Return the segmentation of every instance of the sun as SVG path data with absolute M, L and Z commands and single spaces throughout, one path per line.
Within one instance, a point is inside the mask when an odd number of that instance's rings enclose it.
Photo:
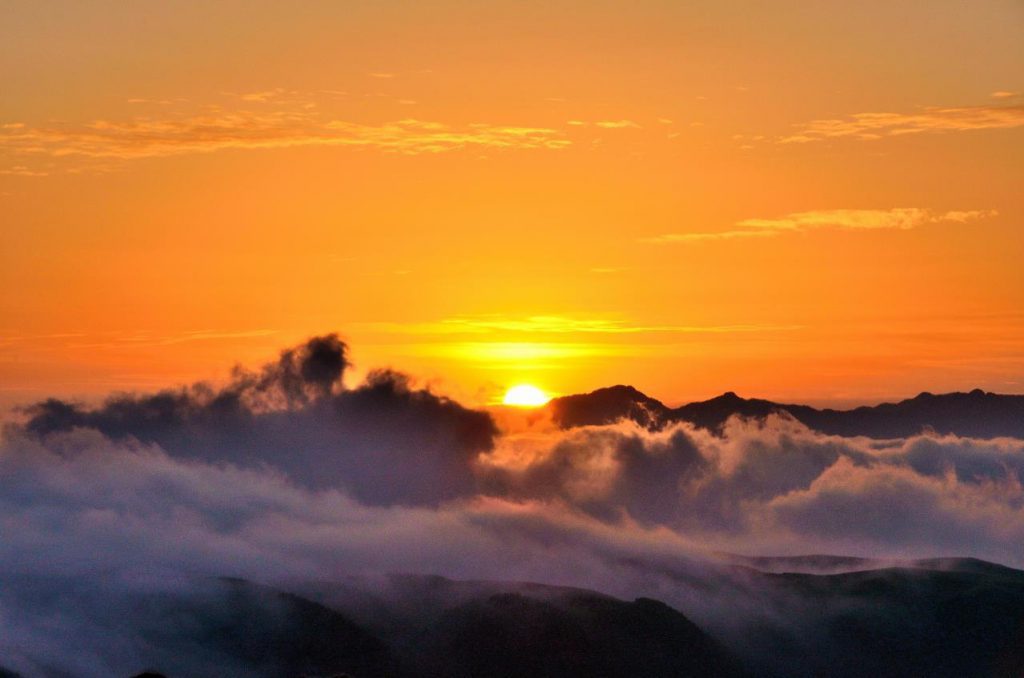
M 545 404 L 550 400 L 549 396 L 540 389 L 534 386 L 526 384 L 521 384 L 510 387 L 505 394 L 502 403 L 506 405 L 520 407 L 539 407 Z

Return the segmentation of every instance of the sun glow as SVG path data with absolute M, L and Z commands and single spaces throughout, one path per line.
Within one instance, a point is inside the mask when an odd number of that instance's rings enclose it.
M 525 384 L 510 387 L 502 400 L 504 405 L 520 407 L 539 407 L 545 404 L 549 401 L 550 397 L 540 389 L 534 386 Z

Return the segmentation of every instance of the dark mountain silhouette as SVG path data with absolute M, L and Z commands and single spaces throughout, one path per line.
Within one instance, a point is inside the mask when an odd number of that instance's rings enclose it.
M 792 637 L 782 640 L 776 632 L 750 636 L 751 644 L 759 644 L 775 665 L 759 668 L 759 674 L 766 675 L 771 668 L 778 676 L 914 676 L 951 677 L 1024 676 L 1024 651 L 1020 642 L 1024 635 L 1024 572 L 972 559 L 938 559 L 912 562 L 909 566 L 858 571 L 832 575 L 786 574 L 766 575 L 782 590 L 800 602 L 806 616 Z
M 137 656 L 152 676 L 334 676 L 416 678 L 524 676 L 564 677 L 593 676 L 858 676 L 1005 677 L 1024 675 L 1024 572 L 979 560 L 949 558 L 909 561 L 879 568 L 874 560 L 817 555 L 774 558 L 731 558 L 717 570 L 707 562 L 706 579 L 696 584 L 708 595 L 716 595 L 715 573 L 729 573 L 727 603 L 705 620 L 713 635 L 670 606 L 648 598 L 626 601 L 588 590 L 509 582 L 471 582 L 424 576 L 360 578 L 338 582 L 300 584 L 288 592 L 235 579 L 199 580 L 191 586 L 160 593 L 137 593 L 125 607 L 126 627 L 136 639 Z M 817 575 L 808 571 L 853 567 L 847 572 Z
M 356 585 L 324 584 L 307 586 L 319 600 L 237 579 L 201 580 L 181 591 L 136 594 L 130 601 L 129 625 L 143 642 L 138 652 L 149 667 L 130 676 L 204 677 L 247 676 L 281 678 L 350 676 L 356 678 L 440 678 L 526 676 L 548 677 L 659 676 L 742 676 L 740 664 L 719 644 L 679 612 L 662 603 L 642 598 L 631 603 L 587 590 L 501 582 L 456 582 L 439 577 L 396 577 L 384 591 L 375 581 L 363 580 Z
M 386 583 L 367 586 L 366 582 L 319 584 L 301 592 L 347 615 L 389 642 L 402 661 L 407 676 L 438 678 L 469 676 L 482 678 L 506 676 L 588 677 L 630 675 L 659 676 L 744 676 L 739 664 L 723 647 L 682 614 L 660 602 L 642 598 L 629 602 L 588 590 L 527 583 L 450 580 L 442 577 L 405 575 L 386 578 Z
M 776 403 L 768 400 L 742 398 L 732 392 L 707 400 L 671 408 L 631 387 L 619 385 L 582 394 L 553 399 L 547 406 L 555 422 L 563 428 L 608 424 L 625 418 L 652 429 L 674 422 L 688 422 L 702 428 L 717 430 L 733 415 L 751 418 L 763 418 L 774 413 L 786 413 L 813 429 L 828 434 L 850 436 L 862 435 L 879 438 L 907 437 L 926 430 L 969 437 L 988 438 L 1004 436 L 1024 437 L 1024 396 L 995 394 L 979 390 L 935 395 L 927 392 L 901 402 L 859 407 L 849 410 L 819 409 L 804 405 Z
M 157 668 L 168 675 L 196 675 L 196 664 L 207 668 L 222 662 L 221 675 L 279 676 L 332 675 L 344 672 L 363 677 L 395 676 L 396 664 L 386 644 L 339 612 L 296 595 L 238 579 L 205 581 L 198 589 L 184 592 L 141 595 L 131 605 L 132 625 L 151 645 L 181 658 L 158 666 L 155 657 L 147 671 Z
M 555 420 L 562 428 L 606 424 L 622 419 L 629 419 L 645 427 L 654 428 L 665 422 L 671 409 L 655 399 L 647 396 L 631 386 L 619 385 L 600 389 L 587 394 L 571 395 L 553 399 L 547 405 Z
M 584 677 L 641 675 L 646 676 L 741 676 L 740 667 L 720 646 L 683 615 L 660 602 L 643 598 L 630 603 L 591 593 L 578 593 L 547 601 L 518 593 L 501 593 L 452 608 L 417 642 L 414 656 L 418 676 L 473 676 L 481 678 L 511 676 L 565 676 Z

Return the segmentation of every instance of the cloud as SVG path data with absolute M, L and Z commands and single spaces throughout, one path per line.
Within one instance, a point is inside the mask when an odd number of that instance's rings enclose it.
M 1022 488 L 1016 475 L 985 483 L 962 482 L 955 477 L 955 469 L 943 477 L 923 476 L 906 467 L 858 468 L 844 459 L 829 468 L 807 488 L 772 500 L 769 510 L 777 524 L 807 538 L 819 537 L 831 543 L 834 548 L 869 542 L 893 555 L 916 550 L 924 543 L 935 553 L 960 553 L 989 548 L 993 544 L 1018 543 L 1024 534 Z
M 363 325 L 374 329 L 387 332 L 431 335 L 515 333 L 544 334 L 626 334 L 649 333 L 710 334 L 783 330 L 795 328 L 791 326 L 759 325 L 686 325 L 633 323 L 619 319 L 597 318 L 586 318 L 552 315 L 542 315 L 519 318 L 494 315 L 448 318 L 428 323 L 375 323 Z M 592 269 L 592 272 L 611 273 L 621 269 Z
M 501 437 L 494 450 L 481 457 L 481 473 L 489 490 L 520 500 L 563 501 L 603 521 L 633 520 L 648 526 L 661 526 L 726 550 L 755 550 L 858 553 L 887 557 L 969 553 L 1003 562 L 1022 564 L 1014 546 L 1024 535 L 1024 441 L 1013 439 L 978 440 L 928 435 L 885 441 L 818 434 L 786 416 L 773 415 L 762 421 L 729 420 L 720 436 L 682 424 L 651 432 L 631 422 L 546 433 L 530 433 Z
M 83 428 L 96 430 L 113 439 L 156 444 L 177 457 L 214 462 L 228 462 L 248 468 L 270 465 L 309 487 L 340 487 L 368 504 L 433 503 L 471 491 L 474 480 L 468 460 L 491 446 L 496 432 L 492 418 L 424 390 L 416 390 L 407 376 L 385 370 L 372 371 L 363 384 L 351 390 L 343 386 L 343 373 L 348 366 L 347 347 L 335 335 L 326 335 L 282 352 L 278 360 L 255 371 L 236 368 L 230 382 L 217 388 L 203 383 L 149 394 L 115 395 L 96 408 L 54 399 L 46 400 L 27 409 L 26 431 L 41 436 Z
M 642 348 L 620 344 L 599 343 L 534 341 L 467 341 L 421 344 L 407 347 L 410 352 L 417 355 L 445 356 L 501 368 L 514 364 L 520 367 L 528 366 L 532 369 L 561 366 L 562 361 L 572 359 L 630 355 L 638 353 Z
M 772 219 L 753 218 L 736 222 L 737 229 L 717 232 L 672 233 L 640 239 L 640 241 L 654 244 L 771 237 L 785 233 L 803 232 L 820 229 L 861 230 L 873 230 L 886 229 L 907 230 L 934 223 L 965 223 L 995 216 L 999 213 L 993 210 L 946 211 L 942 212 L 921 208 L 893 208 L 887 210 L 865 209 L 844 209 L 798 212 Z
M 374 578 L 385 572 L 438 573 L 459 579 L 533 581 L 589 587 L 623 597 L 654 596 L 665 599 L 735 647 L 744 648 L 752 637 L 807 640 L 821 603 L 787 587 L 788 578 L 766 579 L 744 569 L 720 566 L 708 548 L 757 544 L 774 552 L 793 549 L 796 534 L 804 547 L 843 544 L 864 555 L 917 554 L 929 548 L 1015 553 L 1022 537 L 1020 491 L 1003 471 L 992 485 L 916 473 L 904 462 L 912 446 L 923 443 L 967 457 L 975 454 L 1019 464 L 1022 441 L 980 442 L 939 437 L 885 442 L 819 436 L 782 419 L 758 423 L 736 421 L 721 439 L 683 428 L 654 434 L 629 426 L 598 427 L 531 441 L 539 457 L 524 459 L 533 499 L 478 493 L 437 506 L 368 507 L 338 489 L 311 490 L 272 470 L 177 458 L 152 445 L 113 440 L 87 428 L 51 434 L 41 439 L 8 430 L 0 446 L 0 514 L 5 535 L 0 544 L 0 651 L 5 665 L 31 677 L 62 672 L 88 678 L 129 674 L 143 663 L 182 667 L 182 675 L 254 675 L 211 650 L 212 637 L 203 634 L 204 600 L 218 609 L 227 602 L 210 576 L 233 576 L 286 588 L 319 582 L 350 582 L 353 575 Z M 722 526 L 701 530 L 659 525 L 668 514 L 684 521 L 703 491 L 705 509 L 729 517 Z M 274 614 L 272 607 L 250 609 L 251 614 Z M 619 510 L 600 512 L 602 502 Z M 886 601 L 871 599 L 873 611 Z
M 158 667 L 185 665 L 180 675 L 282 675 L 273 671 L 236 670 L 231 656 L 217 656 L 215 634 L 203 632 L 204 615 L 175 601 L 209 599 L 211 577 L 231 576 L 284 586 L 317 581 L 339 582 L 352 575 L 376 576 L 390 572 L 444 573 L 454 577 L 599 584 L 607 591 L 636 567 L 626 561 L 641 554 L 653 561 L 678 559 L 691 551 L 683 539 L 667 533 L 614 528 L 561 507 L 480 497 L 436 507 L 368 507 L 336 489 L 311 490 L 294 484 L 273 470 L 177 459 L 150 445 L 113 441 L 91 430 L 52 434 L 41 441 L 10 434 L 0 445 L 0 514 L 5 537 L 0 542 L 0 651 L 3 665 L 27 676 L 73 675 L 88 678 L 131 675 L 147 664 Z M 263 617 L 246 620 L 258 626 Z
M 274 88 L 269 90 L 239 94 L 238 96 L 242 101 L 263 103 L 280 97 L 287 92 L 282 88 Z
M 275 149 L 308 146 L 326 146 L 374 149 L 381 152 L 411 155 L 449 152 L 467 148 L 508 149 L 559 149 L 571 144 L 557 129 L 477 123 L 456 127 L 437 122 L 405 119 L 377 124 L 367 124 L 329 118 L 317 112 L 315 106 L 263 106 L 258 110 L 232 109 L 212 105 L 203 113 L 151 117 L 139 116 L 126 120 L 96 120 L 82 124 L 50 124 L 43 127 L 14 122 L 0 127 L 0 152 L 17 155 L 100 160 L 129 160 L 213 152 L 230 149 Z M 241 95 L 243 101 L 260 104 L 274 103 L 279 90 Z
M 591 122 L 575 119 L 566 121 L 566 124 L 572 127 L 584 127 L 592 125 L 600 129 L 610 130 L 621 129 L 642 129 L 641 125 L 634 121 L 626 119 L 616 120 L 603 120 Z M 664 119 L 659 119 L 659 122 L 670 124 L 671 122 Z
M 339 491 L 367 506 L 439 507 L 446 502 L 493 500 L 561 506 L 611 525 L 670 529 L 683 537 L 737 551 L 770 542 L 774 549 L 819 550 L 838 546 L 885 556 L 897 545 L 879 527 L 850 517 L 846 531 L 830 525 L 826 499 L 835 495 L 838 480 L 849 481 L 847 492 L 883 492 L 906 483 L 937 496 L 936 502 L 922 505 L 914 520 L 943 522 L 948 505 L 974 506 L 971 527 L 962 534 L 961 552 L 1011 563 L 1021 560 L 1005 539 L 1006 530 L 1024 532 L 1024 497 L 1018 479 L 1024 476 L 1024 441 L 1013 439 L 978 440 L 933 434 L 886 441 L 819 434 L 787 416 L 773 415 L 763 420 L 731 419 L 716 433 L 681 423 L 651 432 L 631 422 L 562 430 L 542 424 L 521 430 L 505 420 L 503 433 L 490 415 L 412 386 L 409 377 L 385 370 L 372 371 L 364 383 L 346 389 L 347 346 L 332 334 L 283 351 L 277 360 L 257 370 L 236 369 L 230 382 L 219 387 L 202 384 L 150 394 L 116 395 L 94 408 L 51 399 L 30 407 L 15 439 L 59 440 L 78 431 L 93 431 L 125 449 L 153 449 L 185 464 L 229 464 L 243 474 L 268 470 L 305 491 Z M 935 546 L 924 531 L 920 538 L 901 537 L 899 548 L 924 556 Z M 812 529 L 807 517 L 820 498 L 822 522 Z M 517 361 L 553 358 L 549 354 L 523 356 L 516 352 Z M 504 358 L 486 352 L 480 360 Z
M 280 585 L 400 571 L 472 579 L 536 581 L 591 588 L 622 597 L 652 596 L 667 601 L 740 648 L 754 628 L 769 636 L 813 623 L 816 601 L 803 601 L 782 578 L 766 579 L 744 568 L 723 567 L 716 550 L 759 554 L 844 553 L 883 559 L 956 554 L 1024 566 L 1019 546 L 1024 539 L 1024 439 L 985 440 L 929 434 L 889 440 L 823 435 L 783 415 L 756 420 L 730 419 L 718 433 L 679 423 L 654 432 L 627 422 L 557 431 L 545 422 L 498 431 L 490 416 L 413 386 L 405 376 L 378 370 L 357 386 L 345 386 L 348 346 L 327 334 L 281 352 L 278 359 L 256 370 L 238 368 L 229 383 L 113 397 L 94 408 L 50 399 L 30 410 L 24 425 L 8 425 L 0 440 L 0 652 L 4 665 L 27 675 L 126 676 L 142 657 L 195 657 L 190 675 L 210 675 L 217 657 L 185 651 L 167 633 L 168 617 L 148 631 L 131 622 L 153 596 L 206 595 L 196 577 L 233 576 Z
M 200 330 L 191 330 L 169 335 L 155 336 L 148 333 L 143 333 L 121 337 L 120 340 L 126 343 L 149 343 L 165 345 L 189 342 L 260 337 L 276 334 L 277 330 L 267 329 L 241 330 L 229 330 L 204 329 Z
M 743 238 L 770 237 L 777 234 L 771 231 L 733 230 L 715 232 L 677 233 L 669 233 L 656 236 L 641 238 L 640 242 L 655 244 L 680 243 L 716 240 L 729 240 Z
M 611 129 L 640 128 L 642 127 L 634 121 L 622 119 L 624 120 L 616 120 L 598 121 L 594 123 L 597 127 L 604 129 Z
M 6 168 L 0 168 L 0 175 L 31 177 L 36 177 L 49 176 L 50 173 L 46 171 L 33 169 L 23 165 L 17 165 Z
M 844 118 L 814 120 L 800 125 L 796 133 L 779 139 L 779 143 L 805 143 L 838 138 L 850 138 L 869 140 L 925 133 L 941 133 L 990 129 L 1006 129 L 1024 126 L 1024 106 L 970 106 L 966 107 L 928 107 L 912 113 L 873 112 L 857 113 Z M 1006 92 L 999 92 L 992 96 L 1001 95 L 1013 95 Z
M 482 368 L 506 370 L 510 368 L 535 370 L 570 369 L 574 361 L 592 361 L 603 358 L 649 355 L 676 349 L 655 337 L 689 339 L 703 336 L 786 332 L 801 329 L 799 325 L 744 324 L 720 325 L 687 325 L 635 323 L 620 319 L 549 315 L 520 317 L 492 315 L 447 318 L 431 322 L 401 323 L 361 323 L 354 326 L 368 334 L 384 337 L 392 351 L 403 355 L 441 357 L 472 363 Z M 646 335 L 649 340 L 643 343 L 621 341 L 624 336 Z
M 793 213 L 777 219 L 749 219 L 738 222 L 738 226 L 760 230 L 777 231 L 802 231 L 821 228 L 858 229 L 892 229 L 909 230 L 926 224 L 952 221 L 962 223 L 996 215 L 996 211 L 951 211 L 943 213 L 935 213 L 929 210 L 918 208 L 895 208 L 887 210 L 848 209 L 815 211 Z

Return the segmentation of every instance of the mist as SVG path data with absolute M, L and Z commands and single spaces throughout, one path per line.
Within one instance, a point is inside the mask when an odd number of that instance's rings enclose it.
M 27 676 L 117 676 L 152 663 L 178 667 L 184 652 L 193 675 L 245 675 L 249 669 L 181 637 L 167 637 L 140 612 L 140 601 L 171 595 L 196 600 L 218 595 L 212 579 L 230 577 L 293 591 L 315 582 L 359 581 L 370 590 L 387 573 L 438 575 L 459 580 L 529 581 L 588 589 L 627 599 L 646 596 L 662 599 L 729 644 L 753 625 L 777 624 L 809 634 L 814 617 L 807 603 L 758 571 L 736 566 L 735 556 L 837 554 L 870 559 L 880 566 L 910 559 L 969 556 L 1024 567 L 1019 545 L 1024 542 L 1024 440 L 1005 438 L 984 440 L 927 434 L 893 440 L 823 435 L 782 414 L 759 419 L 732 418 L 716 432 L 683 423 L 652 431 L 629 421 L 561 429 L 542 418 L 527 425 L 463 406 L 390 371 L 375 372 L 355 387 L 344 387 L 347 347 L 333 335 L 312 339 L 257 371 L 238 370 L 225 386 L 195 385 L 154 394 L 119 394 L 94 407 L 50 399 L 27 409 L 25 422 L 5 428 L 0 446 L 0 666 Z

